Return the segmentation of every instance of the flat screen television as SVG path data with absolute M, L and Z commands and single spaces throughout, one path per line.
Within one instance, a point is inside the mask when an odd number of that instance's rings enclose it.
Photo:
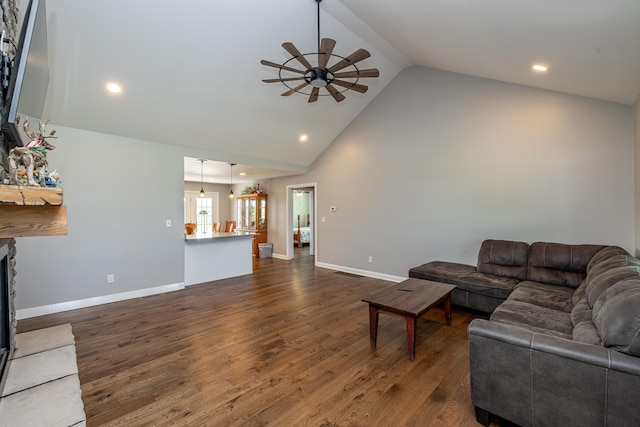
M 23 23 L 12 66 L 7 94 L 4 113 L 0 126 L 8 147 L 23 146 L 27 138 L 21 128 L 20 119 L 24 120 L 26 115 L 37 119 L 44 119 L 42 116 L 49 83 L 49 73 L 46 11 L 45 0 L 30 0 L 24 15 Z

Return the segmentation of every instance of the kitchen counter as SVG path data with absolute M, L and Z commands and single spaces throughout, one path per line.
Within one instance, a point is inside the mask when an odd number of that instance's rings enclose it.
M 219 239 L 224 239 L 251 236 L 255 235 L 257 233 L 241 232 L 212 232 L 208 233 L 196 233 L 192 235 L 185 235 L 185 241 L 201 241 Z
M 252 239 L 254 233 L 236 232 L 212 232 L 208 233 L 199 233 L 189 236 L 185 236 L 185 286 L 193 285 L 243 275 L 252 274 L 253 270 Z

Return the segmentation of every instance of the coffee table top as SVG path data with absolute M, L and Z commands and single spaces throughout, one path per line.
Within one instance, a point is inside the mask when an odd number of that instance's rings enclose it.
M 409 314 L 415 316 L 419 316 L 435 305 L 439 303 L 456 288 L 456 286 L 427 280 L 410 278 L 410 279 L 381 288 L 362 300 L 381 309 L 401 314 Z

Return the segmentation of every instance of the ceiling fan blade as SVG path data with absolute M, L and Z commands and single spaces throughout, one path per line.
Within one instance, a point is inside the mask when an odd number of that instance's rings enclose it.
M 340 102 L 344 100 L 345 98 L 343 94 L 341 93 L 330 84 L 327 84 L 325 87 L 327 90 L 336 101 L 336 102 Z
M 308 103 L 316 102 L 318 98 L 319 88 L 314 86 L 308 100 Z
M 375 77 L 379 77 L 379 69 L 365 69 L 363 70 L 355 71 L 351 71 L 339 73 L 335 73 L 334 76 L 336 78 L 356 78 Z
M 281 69 L 292 72 L 300 74 L 304 74 L 306 71 L 299 70 L 285 66 L 265 60 L 260 61 L 262 65 L 268 66 Z
M 332 83 L 336 85 L 350 89 L 360 93 L 366 93 L 368 89 L 368 87 L 364 85 L 359 84 L 340 80 L 336 80 L 334 79 Z
M 318 57 L 318 67 L 321 69 L 325 69 L 332 52 L 335 46 L 336 42 L 335 40 L 327 38 L 323 38 L 321 42 L 320 51 Z
M 286 42 L 281 45 L 284 49 L 307 69 L 312 69 L 313 67 L 307 60 L 293 44 L 289 42 Z
M 281 96 L 289 96 L 297 92 L 305 87 L 309 85 L 310 84 L 306 82 L 281 94 Z
M 263 79 L 262 81 L 266 83 L 273 83 L 289 81 L 304 80 L 304 77 L 292 77 L 292 78 L 272 79 Z
M 370 53 L 364 49 L 359 49 L 350 55 L 344 59 L 334 65 L 327 70 L 333 73 L 339 70 L 356 63 L 370 57 Z

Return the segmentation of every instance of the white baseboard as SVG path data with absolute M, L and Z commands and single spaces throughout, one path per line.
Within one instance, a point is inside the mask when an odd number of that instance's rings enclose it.
M 185 288 L 184 283 L 172 284 L 126 292 L 78 300 L 59 303 L 36 307 L 16 310 L 16 316 L 17 320 L 78 309 L 83 308 L 130 299 L 138 298 L 180 290 Z
M 394 282 L 401 282 L 408 279 L 407 277 L 395 276 L 382 273 L 352 268 L 350 267 L 336 265 L 320 262 L 316 262 L 317 267 L 325 268 L 359 275 Z
M 275 258 L 283 260 L 289 260 L 286 257 L 286 255 L 280 254 L 272 253 L 272 257 Z

